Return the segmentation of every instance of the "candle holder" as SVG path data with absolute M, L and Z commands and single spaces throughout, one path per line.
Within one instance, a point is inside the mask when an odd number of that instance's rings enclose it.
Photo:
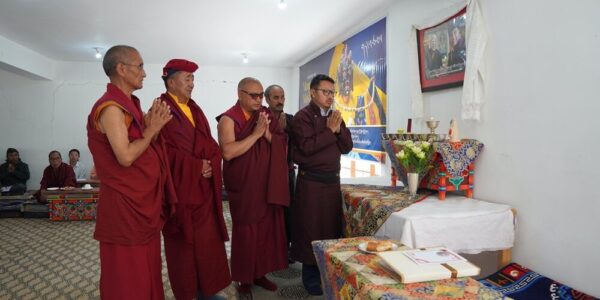
M 438 127 L 439 121 L 431 119 L 431 120 L 426 121 L 427 126 L 430 130 L 431 135 L 432 134 L 435 134 L 435 129 Z

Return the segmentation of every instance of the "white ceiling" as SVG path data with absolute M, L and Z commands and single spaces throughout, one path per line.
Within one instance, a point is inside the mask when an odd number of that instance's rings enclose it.
M 95 61 L 93 47 L 99 47 L 105 50 L 114 44 L 128 44 L 139 49 L 146 63 L 164 64 L 170 58 L 188 58 L 205 65 L 242 66 L 242 53 L 248 53 L 250 66 L 283 67 L 298 65 L 315 52 L 339 42 L 382 17 L 393 0 L 286 0 L 287 8 L 281 11 L 277 5 L 280 0 L 173 0 L 169 1 L 147 0 L 1 0 L 0 5 L 0 35 L 55 60 L 64 61 Z

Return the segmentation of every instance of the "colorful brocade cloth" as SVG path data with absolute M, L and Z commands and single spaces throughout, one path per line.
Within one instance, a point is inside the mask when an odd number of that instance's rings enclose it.
M 409 196 L 408 191 L 404 191 L 403 187 L 380 186 L 368 185 L 352 185 L 342 184 L 341 188 L 343 200 L 343 209 L 345 225 L 344 232 L 344 237 L 367 236 L 371 236 L 375 234 L 379 228 L 387 219 L 393 213 L 399 211 L 427 197 L 432 192 L 422 191 L 413 200 Z
M 357 237 L 344 239 L 316 241 L 312 243 L 315 255 L 321 274 L 325 299 L 352 299 L 356 300 L 371 299 L 400 299 L 405 300 L 428 299 L 505 299 L 501 293 L 486 287 L 479 282 L 469 277 L 405 284 L 400 283 L 394 274 L 382 267 L 380 258 L 376 255 L 360 252 L 358 248 L 358 244 L 382 238 L 370 237 Z
M 96 219 L 96 212 L 98 196 L 98 192 L 94 193 L 89 193 L 62 195 L 49 195 L 47 199 L 49 203 L 49 217 L 51 221 L 71 221 L 94 220 Z

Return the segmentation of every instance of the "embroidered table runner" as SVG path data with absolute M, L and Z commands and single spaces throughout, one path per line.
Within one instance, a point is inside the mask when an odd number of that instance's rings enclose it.
M 429 177 L 425 179 L 429 185 L 433 184 L 437 185 L 440 177 L 440 168 L 439 163 L 443 164 L 446 170 L 449 182 L 458 190 L 468 174 L 468 167 L 480 154 L 485 144 L 473 139 L 464 139 L 459 142 L 439 142 L 433 143 L 434 150 L 436 154 L 436 157 L 433 163 L 434 167 L 429 173 Z
M 407 284 L 403 284 L 396 280 L 395 275 L 381 266 L 381 259 L 376 255 L 365 253 L 358 251 L 358 244 L 382 238 L 376 237 L 356 237 L 345 239 L 314 241 L 312 245 L 321 274 L 325 299 L 404 299 L 408 300 L 417 299 L 503 299 L 502 293 L 486 287 L 479 282 L 469 277 Z
M 426 191 L 421 191 L 414 200 L 410 198 L 408 192 L 403 190 L 403 187 L 380 186 L 370 185 L 351 185 L 343 184 L 341 186 L 343 201 L 343 210 L 345 223 L 344 234 L 345 237 L 365 236 L 371 236 L 375 234 L 379 228 L 387 219 L 393 213 L 399 211 L 427 197 L 432 192 Z

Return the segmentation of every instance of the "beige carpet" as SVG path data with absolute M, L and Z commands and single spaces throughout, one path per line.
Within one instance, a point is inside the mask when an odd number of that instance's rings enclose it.
M 99 299 L 98 286 L 99 274 L 98 243 L 92 237 L 94 222 L 51 222 L 45 219 L 31 219 L 16 218 L 12 219 L 0 219 L 0 299 Z M 274 293 L 258 287 L 253 288 L 254 299 L 324 299 L 320 297 L 310 297 L 301 285 L 301 264 L 293 264 L 288 269 L 266 275 L 279 285 L 279 289 Z M 163 277 L 166 299 L 174 299 L 168 279 L 166 265 L 163 258 Z M 238 299 L 235 283 L 219 293 L 229 299 Z M 225 215 L 230 229 L 230 218 L 227 202 L 224 202 Z M 228 254 L 231 246 L 227 243 Z

